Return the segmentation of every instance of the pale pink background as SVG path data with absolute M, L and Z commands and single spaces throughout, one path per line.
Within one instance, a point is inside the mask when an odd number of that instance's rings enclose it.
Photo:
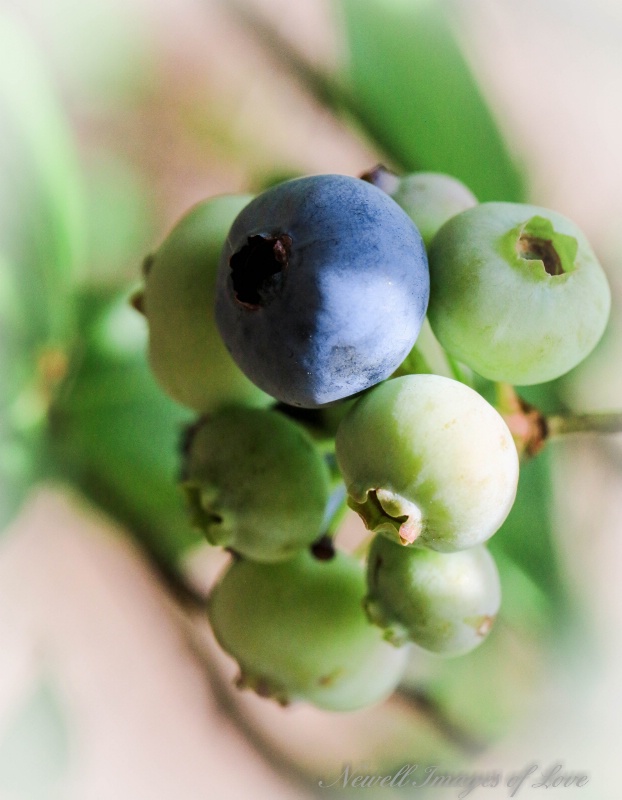
M 37 489 L 0 547 L 0 739 L 42 678 L 55 688 L 71 727 L 70 770 L 48 797 L 66 800 L 216 800 L 304 796 L 244 736 L 219 705 L 199 654 L 213 651 L 207 627 L 179 611 L 119 530 L 60 487 Z M 268 171 L 278 156 L 307 171 L 359 172 L 375 163 L 372 150 L 299 93 L 291 79 L 274 73 L 274 63 L 228 16 L 216 0 L 87 0 L 6 2 L 33 33 L 74 118 L 78 135 L 92 146 L 121 138 L 127 157 L 150 167 L 161 215 L 159 236 L 190 203 L 208 194 L 245 188 L 244 152 L 252 140 L 255 160 Z M 502 127 L 528 171 L 533 200 L 573 216 L 597 244 L 603 257 L 615 267 L 622 254 L 622 57 L 622 8 L 614 1 L 474 0 L 457 4 L 457 28 L 473 66 L 501 115 Z M 534 686 L 533 707 L 520 729 L 481 759 L 480 766 L 512 770 L 534 759 L 543 764 L 557 759 L 591 774 L 591 783 L 571 796 L 603 800 L 620 798 L 619 752 L 622 650 L 622 476 L 592 438 L 554 444 L 560 455 L 556 480 L 558 549 L 601 650 L 596 664 L 586 643 L 584 692 L 571 694 L 559 664 L 550 664 L 550 680 Z M 340 717 L 302 708 L 285 711 L 246 697 L 243 707 L 249 718 L 260 714 L 273 727 L 276 752 L 285 742 L 296 759 L 325 764 L 381 748 L 385 728 L 403 713 L 397 705 L 380 712 Z M 622 408 L 622 340 L 619 310 L 622 282 L 620 270 L 610 273 L 616 300 L 610 342 L 582 369 L 568 390 L 568 398 L 578 409 Z M 256 4 L 312 58 L 331 63 L 341 58 L 326 3 L 319 0 L 257 0 Z M 162 89 L 153 106 L 108 114 L 108 94 L 117 59 L 142 58 L 141 39 L 146 53 L 155 45 L 161 57 Z M 216 101 L 227 110 L 219 124 L 233 125 L 240 142 L 236 159 L 191 146 L 177 133 L 176 114 L 199 98 Z M 198 553 L 188 564 L 198 583 L 207 583 L 218 564 Z M 491 799 L 507 795 L 481 790 L 471 796 Z M 141 146 L 151 125 L 151 147 Z M 526 789 L 519 796 L 541 796 Z M 225 674 L 234 668 L 224 659 Z

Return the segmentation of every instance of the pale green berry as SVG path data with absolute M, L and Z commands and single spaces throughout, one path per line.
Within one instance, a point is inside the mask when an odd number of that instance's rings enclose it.
M 430 252 L 431 293 L 428 314 L 435 335 L 448 352 L 483 376 L 492 380 L 525 385 L 550 381 L 569 371 L 584 359 L 598 342 L 606 326 L 610 308 L 610 292 L 606 277 L 588 241 L 575 224 L 556 212 L 534 206 L 508 203 L 484 203 L 455 216 L 444 225 L 434 239 Z
M 222 341 L 214 320 L 214 305 L 216 274 L 221 250 L 232 221 L 251 199 L 251 195 L 222 195 L 198 203 L 180 220 L 157 250 L 144 261 L 145 283 L 144 296 L 137 302 L 146 315 L 149 327 L 149 361 L 154 374 L 161 386 L 174 400 L 199 412 L 207 412 L 234 403 L 258 407 L 268 406 L 273 400 L 254 385 L 239 369 L 230 356 Z
M 383 640 L 381 631 L 367 620 L 362 604 L 366 589 L 364 569 L 352 556 L 337 552 L 331 560 L 318 560 L 307 551 L 292 560 L 279 564 L 265 565 L 243 560 L 233 562 L 211 594 L 208 611 L 214 634 L 224 650 L 237 660 L 241 671 L 239 686 L 253 688 L 259 695 L 271 697 L 284 704 L 297 700 L 305 700 L 321 708 L 337 711 L 355 710 L 382 701 L 393 691 L 402 675 L 408 655 L 408 648 L 396 649 Z
M 386 535 L 406 545 L 415 542 L 440 551 L 460 550 L 484 542 L 502 525 L 514 502 L 518 478 L 518 456 L 510 431 L 499 413 L 474 390 L 452 379 L 432 374 L 417 374 L 393 379 L 374 388 L 359 400 L 341 423 L 336 436 L 336 455 L 348 492 L 350 506 L 360 514 L 369 529 Z
M 446 174 L 434 172 L 414 172 L 400 177 L 381 166 L 366 174 L 365 179 L 387 192 L 406 212 L 417 226 L 427 249 L 437 232 L 446 221 L 461 212 L 478 204 L 477 197 L 459 180 Z
M 365 604 L 370 619 L 384 629 L 386 638 L 398 646 L 409 640 L 429 651 L 447 656 L 464 654 L 481 644 L 491 629 L 501 603 L 501 592 L 498 572 L 494 560 L 485 547 L 481 546 L 454 553 L 441 553 L 425 548 L 403 548 L 383 536 L 377 536 L 371 546 L 368 564 L 368 594 Z
M 240 407 L 225 409 L 202 420 L 190 430 L 185 449 L 184 486 L 194 523 L 203 530 L 212 544 L 225 546 L 248 558 L 265 562 L 275 562 L 290 558 L 320 537 L 329 496 L 329 469 L 310 436 L 296 423 L 275 411 Z

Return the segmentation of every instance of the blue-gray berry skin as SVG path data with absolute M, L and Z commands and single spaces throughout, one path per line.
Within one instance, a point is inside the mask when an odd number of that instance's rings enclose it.
M 318 175 L 288 181 L 270 189 L 253 200 L 236 218 L 224 246 L 219 267 L 215 317 L 223 340 L 237 364 L 255 384 L 269 394 L 291 405 L 314 408 L 348 397 L 384 380 L 398 367 L 413 346 L 425 316 L 429 294 L 429 276 L 426 253 L 419 231 L 409 217 L 386 193 L 362 180 L 340 175 Z

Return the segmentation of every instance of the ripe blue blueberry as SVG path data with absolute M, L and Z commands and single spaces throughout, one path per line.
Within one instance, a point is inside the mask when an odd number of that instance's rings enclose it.
M 216 321 L 226 346 L 243 372 L 265 392 L 291 405 L 314 408 L 348 397 L 384 380 L 398 367 L 413 346 L 426 313 L 429 291 L 427 259 L 421 236 L 411 219 L 386 193 L 364 181 L 342 175 L 320 175 L 291 180 L 270 189 L 255 199 L 236 217 L 220 257 L 216 303 Z

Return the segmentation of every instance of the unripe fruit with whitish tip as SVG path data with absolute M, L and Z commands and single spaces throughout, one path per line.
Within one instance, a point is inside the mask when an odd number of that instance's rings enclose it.
M 363 519 L 370 530 L 383 533 L 399 543 L 423 545 L 441 551 L 461 550 L 484 542 L 498 530 L 512 507 L 516 495 L 518 476 L 518 454 L 508 427 L 496 410 L 474 390 L 452 379 L 430 374 L 418 374 L 392 379 L 375 388 L 359 399 L 340 424 L 336 438 L 336 456 L 347 487 L 349 504 Z

